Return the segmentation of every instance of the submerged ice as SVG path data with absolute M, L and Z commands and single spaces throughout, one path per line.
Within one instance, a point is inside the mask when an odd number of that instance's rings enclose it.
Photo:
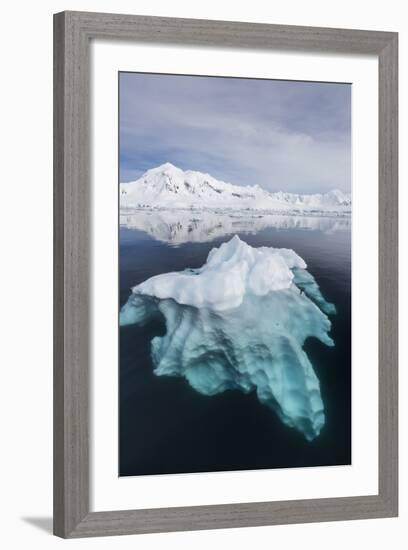
M 307 271 L 305 261 L 292 250 L 263 247 L 252 248 L 235 236 L 228 242 L 210 251 L 206 263 L 200 268 L 155 276 L 133 288 L 132 293 L 120 314 L 121 325 L 144 324 L 154 318 L 162 320 L 167 328 L 164 335 L 154 337 L 150 347 L 156 375 L 183 376 L 196 391 L 209 396 L 231 389 L 238 389 L 246 393 L 255 391 L 260 402 L 274 411 L 285 424 L 298 430 L 310 441 L 318 436 L 325 422 L 324 407 L 321 396 L 319 381 L 303 348 L 306 339 L 313 336 L 328 346 L 335 345 L 329 334 L 331 325 L 328 315 L 335 312 L 334 306 L 325 301 L 313 276 Z

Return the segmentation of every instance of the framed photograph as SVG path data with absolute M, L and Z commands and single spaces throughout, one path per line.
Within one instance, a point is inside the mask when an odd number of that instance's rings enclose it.
M 398 67 L 396 33 L 76 12 L 65 12 L 54 15 L 54 267 L 54 534 L 65 538 L 387 517 L 398 515 L 397 385 L 397 155 Z

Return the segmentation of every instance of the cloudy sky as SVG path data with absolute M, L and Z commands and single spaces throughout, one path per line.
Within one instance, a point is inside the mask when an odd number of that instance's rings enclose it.
M 351 189 L 351 86 L 347 84 L 316 83 L 306 82 L 129 73 L 120 73 L 120 182 L 136 180 L 146 170 L 168 161 L 181 168 L 206 172 L 219 179 L 240 185 L 258 185 L 272 191 L 278 190 L 307 193 L 327 191 L 336 188 L 346 191 Z

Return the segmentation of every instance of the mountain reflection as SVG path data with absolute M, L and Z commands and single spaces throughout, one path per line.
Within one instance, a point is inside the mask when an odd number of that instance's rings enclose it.
M 329 217 L 297 215 L 276 214 L 244 211 L 186 210 L 138 209 L 140 210 L 120 210 L 120 226 L 129 229 L 144 231 L 158 241 L 176 245 L 191 242 L 202 243 L 236 233 L 244 233 L 253 234 L 267 228 L 320 231 L 327 233 L 350 230 L 351 224 L 351 217 L 346 215 L 333 216 Z

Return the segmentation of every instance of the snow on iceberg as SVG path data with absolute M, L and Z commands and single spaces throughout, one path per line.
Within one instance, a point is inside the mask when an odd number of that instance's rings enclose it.
M 164 335 L 153 338 L 151 346 L 153 364 L 157 375 L 183 376 L 196 391 L 209 396 L 231 389 L 238 389 L 244 392 L 256 391 L 259 401 L 275 411 L 285 424 L 298 430 L 310 441 L 318 436 L 325 422 L 324 408 L 320 392 L 319 381 L 303 348 L 305 340 L 314 336 L 329 347 L 335 344 L 328 334 L 332 325 L 327 315 L 335 312 L 334 306 L 325 301 L 313 276 L 307 272 L 305 262 L 292 249 L 252 248 L 235 236 L 229 242 L 211 250 L 205 263 L 201 268 L 155 276 L 133 288 L 132 294 L 121 310 L 120 325 L 143 324 L 154 318 L 162 319 L 167 329 Z
M 198 269 L 190 269 L 185 271 L 158 275 L 153 277 L 133 288 L 133 293 L 153 296 L 159 299 L 173 299 L 180 304 L 198 307 L 208 307 L 218 311 L 237 307 L 242 303 L 243 297 L 247 293 L 262 297 L 272 291 L 283 290 L 290 287 L 294 276 L 292 268 L 306 268 L 305 262 L 293 250 L 266 248 L 268 247 L 252 248 L 244 242 L 236 235 L 228 242 L 210 251 L 205 265 Z

